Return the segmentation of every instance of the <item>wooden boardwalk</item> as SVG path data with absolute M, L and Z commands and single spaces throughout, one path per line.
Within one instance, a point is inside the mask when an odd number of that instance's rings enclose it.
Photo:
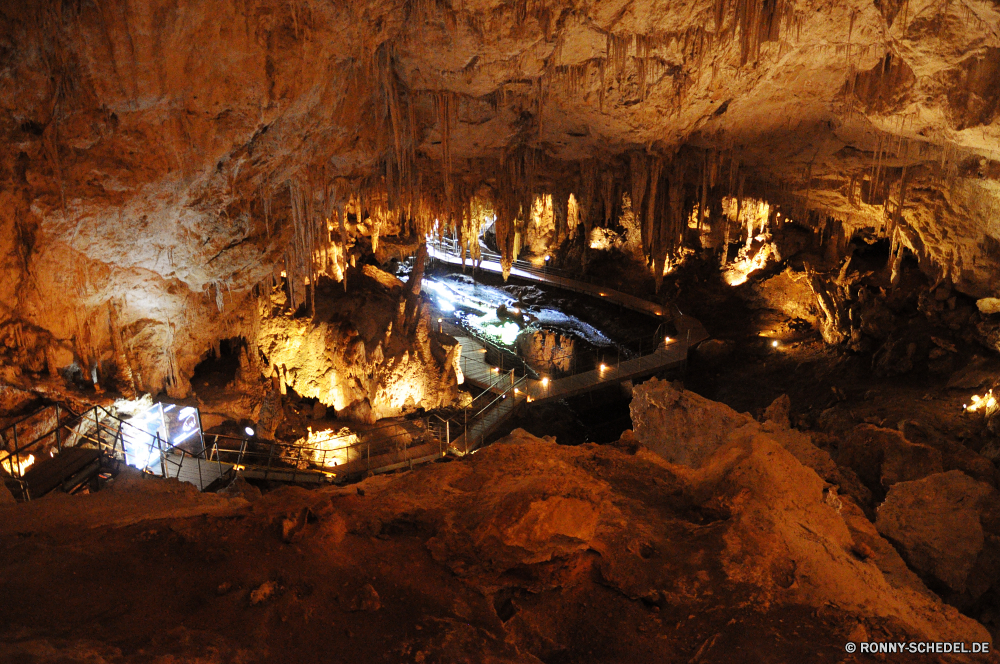
M 533 401 L 557 400 L 582 394 L 611 385 L 652 375 L 659 372 L 683 366 L 686 361 L 689 345 L 686 341 L 672 340 L 662 344 L 652 353 L 611 365 L 606 368 L 583 372 L 566 377 L 547 381 L 535 380 L 527 380 L 526 391 Z
M 481 389 L 490 391 L 498 394 L 504 392 L 509 386 L 511 382 L 509 370 L 503 371 L 487 362 L 487 348 L 478 340 L 470 336 L 456 326 L 448 325 L 446 331 L 459 341 L 461 348 L 460 366 L 462 370 L 465 381 Z
M 465 432 L 450 442 L 451 446 L 458 452 L 465 454 L 473 452 L 483 445 L 486 439 L 499 428 L 502 423 L 516 412 L 517 408 L 526 401 L 526 396 L 522 394 L 510 394 L 505 398 L 500 398 L 494 406 L 488 410 L 480 417 L 471 422 Z
M 448 330 L 461 344 L 460 365 L 467 383 L 499 395 L 507 392 L 509 397 L 493 406 L 467 425 L 465 432 L 451 442 L 451 447 L 461 453 L 477 449 L 524 401 L 539 402 L 567 398 L 627 381 L 645 377 L 684 365 L 690 348 L 709 337 L 700 322 L 676 309 L 597 285 L 579 281 L 563 275 L 517 263 L 510 270 L 511 275 L 591 296 L 642 313 L 660 317 L 670 313 L 679 338 L 675 339 L 664 338 L 654 352 L 592 370 L 557 379 L 541 380 L 525 379 L 517 392 L 511 392 L 514 376 L 489 364 L 485 345 L 456 326 L 450 325 Z M 429 256 L 451 265 L 462 266 L 462 259 L 452 246 L 445 243 L 430 241 L 427 246 Z M 487 253 L 475 267 L 502 274 L 502 265 Z
M 65 449 L 53 457 L 44 457 L 29 468 L 22 478 L 32 498 L 42 497 L 58 488 L 67 491 L 72 491 L 99 471 L 105 458 L 100 449 L 73 447 Z
M 510 271 L 511 276 L 547 284 L 566 290 L 577 292 L 610 302 L 631 310 L 650 315 L 661 317 L 669 313 L 668 308 L 663 305 L 606 287 L 573 279 L 543 268 L 535 268 L 522 263 L 513 265 Z M 427 242 L 428 256 L 442 262 L 462 267 L 462 258 L 447 245 L 439 242 Z M 474 267 L 502 275 L 502 265 L 496 260 L 492 260 L 488 255 Z M 466 266 L 472 262 L 467 260 Z
M 193 484 L 203 491 L 214 482 L 227 475 L 234 469 L 234 465 L 197 456 L 183 455 L 168 455 L 163 456 L 166 462 L 164 476 Z

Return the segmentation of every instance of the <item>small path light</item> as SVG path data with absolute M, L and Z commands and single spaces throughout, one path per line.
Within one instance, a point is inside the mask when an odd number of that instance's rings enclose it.
M 244 430 L 247 436 L 254 437 L 255 433 L 254 429 L 248 426 L 247 425 Z

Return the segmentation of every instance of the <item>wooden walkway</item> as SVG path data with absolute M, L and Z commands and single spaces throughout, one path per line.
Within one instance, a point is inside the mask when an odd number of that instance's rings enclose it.
M 577 280 L 558 274 L 546 268 L 536 268 L 523 262 L 516 262 L 511 269 L 509 275 L 529 280 L 552 285 L 562 289 L 584 294 L 613 303 L 634 311 L 660 317 L 669 313 L 668 308 L 663 305 L 606 287 Z M 435 241 L 427 241 L 428 256 L 442 262 L 462 267 L 462 257 L 448 244 Z M 498 260 L 494 259 L 488 254 L 484 254 L 483 260 L 475 265 L 476 269 L 502 274 L 502 267 Z M 467 259 L 466 266 L 472 262 Z
M 501 397 L 494 407 L 485 412 L 482 416 L 474 420 L 463 433 L 451 442 L 451 447 L 458 452 L 465 454 L 473 452 L 482 446 L 487 438 L 500 427 L 500 425 L 515 413 L 517 409 L 526 399 L 525 394 L 508 394 L 506 398 Z
M 65 449 L 54 457 L 44 457 L 29 468 L 22 478 L 31 498 L 41 497 L 58 488 L 68 492 L 72 491 L 88 480 L 101 469 L 105 457 L 99 449 L 74 447 Z
M 168 455 L 163 456 L 166 462 L 164 477 L 177 479 L 181 481 L 193 484 L 203 491 L 213 483 L 226 476 L 234 469 L 234 465 L 198 456 L 182 455 Z
M 562 399 L 582 394 L 611 385 L 652 375 L 659 372 L 683 366 L 686 361 L 689 345 L 688 341 L 672 340 L 662 344 L 652 353 L 621 362 L 615 365 L 609 365 L 604 369 L 598 369 L 548 381 L 534 380 L 527 380 L 526 391 L 533 401 L 542 401 Z
M 478 340 L 464 333 L 462 329 L 453 325 L 447 325 L 447 332 L 457 339 L 461 346 L 460 367 L 463 373 L 465 381 L 481 389 L 490 391 L 498 394 L 504 392 L 510 384 L 509 368 L 503 371 L 487 362 L 487 347 Z

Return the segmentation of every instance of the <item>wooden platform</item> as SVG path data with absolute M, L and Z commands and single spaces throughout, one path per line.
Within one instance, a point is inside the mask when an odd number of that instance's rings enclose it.
M 645 300 L 610 288 L 573 279 L 547 271 L 543 268 L 520 267 L 515 262 L 510 271 L 511 276 L 552 285 L 562 289 L 577 292 L 610 302 L 631 310 L 655 316 L 663 316 L 669 313 L 668 309 L 663 305 Z M 447 245 L 435 242 L 427 242 L 428 256 L 442 262 L 462 267 L 462 257 L 448 249 Z M 502 274 L 502 265 L 497 261 L 485 257 L 475 268 L 495 273 Z M 467 260 L 465 266 L 470 266 L 472 262 Z
M 508 397 L 499 401 L 481 417 L 470 423 L 467 430 L 451 441 L 451 447 L 459 453 L 463 454 L 473 452 L 482 446 L 487 438 L 507 419 L 515 413 L 520 405 L 526 401 L 526 397 L 522 395 L 509 395 Z
M 369 458 L 362 458 L 335 467 L 331 469 L 338 479 L 361 474 L 387 472 L 440 458 L 443 454 L 443 447 L 441 443 L 434 441 L 414 445 L 402 450 L 395 450 L 376 455 Z
M 71 447 L 64 449 L 54 457 L 44 457 L 34 463 L 25 473 L 22 479 L 26 485 L 33 499 L 41 497 L 57 489 L 61 488 L 68 491 L 74 489 L 99 471 L 104 457 L 100 449 Z
M 185 455 L 166 455 L 166 477 L 173 478 L 192 484 L 203 490 L 213 483 L 233 470 L 233 465 L 203 458 Z
M 558 379 L 549 380 L 547 384 L 537 380 L 528 380 L 525 390 L 535 402 L 560 399 L 579 395 L 629 380 L 633 380 L 671 369 L 681 367 L 687 359 L 688 345 L 682 342 L 672 342 L 660 347 L 653 353 L 621 362 L 601 370 L 597 369 Z
M 502 373 L 495 367 L 486 362 L 487 350 L 485 346 L 475 338 L 463 333 L 457 326 L 448 325 L 446 331 L 457 339 L 461 346 L 461 352 L 460 365 L 466 382 L 484 390 L 488 390 L 499 394 L 506 390 L 510 383 L 509 374 Z

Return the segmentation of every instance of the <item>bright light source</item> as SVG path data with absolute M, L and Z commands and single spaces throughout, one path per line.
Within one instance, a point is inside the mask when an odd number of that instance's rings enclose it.
M 490 370 L 494 373 L 499 373 L 499 369 L 496 367 L 494 367 Z
M 991 390 L 982 396 L 974 395 L 971 398 L 972 405 L 967 408 L 967 412 L 976 412 L 980 410 L 984 410 L 987 416 L 991 415 L 998 410 L 998 401 Z
M 548 255 L 547 254 L 544 258 L 545 261 L 549 261 L 551 257 Z
M 776 340 L 775 340 L 771 342 L 772 347 L 776 348 L 779 346 L 779 342 Z
M 518 388 L 515 388 L 514 391 L 515 394 L 519 394 L 520 392 Z
M 602 371 L 606 370 L 607 367 L 603 362 L 600 366 L 600 371 Z
M 195 434 L 198 433 L 198 429 L 192 429 L 171 441 L 171 445 L 175 445 L 175 446 L 191 437 Z
M 543 387 L 547 387 L 549 383 L 549 381 L 548 377 L 543 377 L 541 381 Z
M 668 336 L 666 337 L 665 338 L 665 343 L 669 343 L 673 340 Z
M 438 321 L 440 323 L 444 320 L 441 318 L 439 318 Z
M 244 430 L 247 436 L 253 436 L 255 435 L 255 431 L 251 427 L 247 426 Z

